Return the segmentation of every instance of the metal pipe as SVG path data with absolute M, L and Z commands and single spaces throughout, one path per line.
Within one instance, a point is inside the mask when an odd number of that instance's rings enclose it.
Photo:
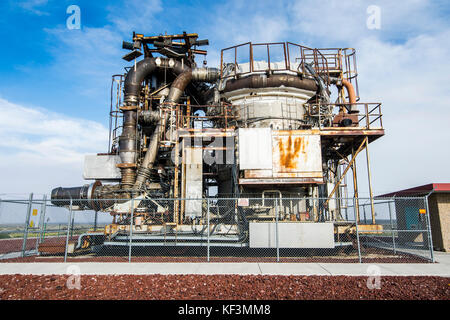
M 394 231 L 394 227 L 392 217 L 391 202 L 388 202 L 388 206 L 390 219 L 391 227 L 392 236 L 393 246 L 393 252 L 395 256 L 396 254 L 395 235 Z
M 135 211 L 134 204 L 134 199 L 132 199 L 131 202 L 131 218 L 130 222 L 129 243 L 129 262 L 131 262 L 132 248 L 133 227 L 134 223 L 134 209 Z
M 348 94 L 349 101 L 350 105 L 351 103 L 349 113 L 357 113 L 359 112 L 356 106 L 356 96 L 354 88 L 350 81 L 342 79 L 342 85 L 345 87 Z
M 69 212 L 69 217 L 67 227 L 66 239 L 65 244 L 64 262 L 67 262 L 68 246 L 69 240 L 70 226 L 72 219 L 72 212 L 73 214 L 72 205 L 72 199 L 70 199 Z
M 238 79 L 228 79 L 222 92 L 228 92 L 240 89 L 247 88 L 256 88 L 279 87 L 283 86 L 288 87 L 292 87 L 316 92 L 319 88 L 315 80 L 303 78 L 297 76 L 284 74 L 275 74 L 268 77 L 264 75 L 252 75 L 244 78 Z
M 207 200 L 207 231 L 208 229 L 207 238 L 207 260 L 209 263 L 210 259 L 210 206 L 209 197 Z
M 369 188 L 370 200 L 371 210 L 372 224 L 376 224 L 375 215 L 374 203 L 372 186 L 371 176 L 370 159 L 368 147 L 369 143 L 368 141 L 368 137 L 366 136 L 365 140 L 366 158 L 367 163 L 368 183 Z
M 174 105 L 178 102 L 187 86 L 192 81 L 200 81 L 207 82 L 216 81 L 219 77 L 219 71 L 214 68 L 206 68 L 194 69 L 186 68 L 183 72 L 179 74 L 172 84 L 167 98 L 165 102 L 166 105 Z M 143 161 L 138 171 L 135 183 L 133 189 L 136 190 L 140 190 L 149 176 L 156 159 L 161 133 L 165 131 L 170 113 L 166 111 L 159 121 L 157 127 L 153 133 L 150 140 L 150 144 Z
M 435 191 L 434 188 L 425 196 L 425 201 L 427 213 L 426 212 L 427 219 L 428 229 L 427 227 L 428 235 L 428 239 L 430 251 L 430 254 L 431 262 L 435 262 L 434 258 L 433 247 L 432 237 L 431 230 L 431 224 L 430 217 L 429 204 L 428 199 L 431 194 Z
M 22 257 L 25 257 L 26 246 L 28 234 L 29 225 L 30 221 L 32 205 L 33 197 L 33 193 L 31 193 L 29 197 L 29 199 L 27 209 L 27 214 L 25 224 L 24 235 L 22 249 Z
M 44 194 L 43 199 L 43 201 L 41 205 L 41 214 L 39 223 L 40 231 L 39 238 L 39 242 L 37 243 L 41 243 L 43 240 L 43 236 L 45 220 L 46 210 L 47 205 L 46 200 L 47 200 L 47 196 L 48 195 Z

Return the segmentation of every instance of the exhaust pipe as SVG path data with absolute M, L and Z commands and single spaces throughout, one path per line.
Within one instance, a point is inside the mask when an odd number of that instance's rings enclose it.
M 192 81 L 215 82 L 219 77 L 219 70 L 215 68 L 201 68 L 191 69 L 189 68 L 178 75 L 172 84 L 167 98 L 164 104 L 173 105 L 177 103 L 181 97 L 188 84 Z M 167 111 L 159 121 L 157 127 L 152 135 L 149 147 L 146 153 L 142 164 L 138 170 L 136 181 L 133 187 L 134 190 L 141 190 L 144 184 L 149 177 L 157 156 L 158 148 L 160 140 L 159 140 L 161 133 L 165 131 L 169 116 Z
M 348 94 L 349 101 L 350 105 L 350 108 L 349 113 L 357 113 L 360 111 L 357 109 L 356 102 L 356 96 L 355 91 L 353 86 L 350 82 L 346 80 L 342 80 L 342 85 L 345 87 Z

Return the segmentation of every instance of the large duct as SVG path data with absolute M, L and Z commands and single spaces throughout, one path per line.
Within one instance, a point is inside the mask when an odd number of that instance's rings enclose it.
M 315 80 L 304 78 L 303 79 L 297 76 L 285 74 L 275 74 L 270 76 L 255 74 L 244 78 L 227 80 L 224 89 L 223 87 L 223 92 L 229 92 L 240 89 L 245 88 L 265 88 L 272 87 L 277 88 L 282 86 L 287 87 L 291 87 L 315 92 L 318 90 L 318 86 Z
M 192 81 L 215 82 L 219 77 L 219 73 L 218 69 L 212 68 L 199 68 L 193 69 L 187 68 L 186 70 L 179 74 L 172 84 L 167 98 L 165 102 L 166 105 L 172 105 L 177 104 L 188 84 Z M 165 131 L 165 127 L 170 113 L 165 112 L 163 117 L 161 117 L 155 130 L 150 139 L 150 144 L 137 174 L 136 181 L 133 188 L 135 190 L 140 190 L 145 182 L 148 178 L 155 162 L 158 149 L 160 134 Z

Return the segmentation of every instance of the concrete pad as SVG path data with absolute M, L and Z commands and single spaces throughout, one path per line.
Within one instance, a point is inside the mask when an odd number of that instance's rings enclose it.
M 449 267 L 450 265 L 450 252 L 442 252 L 434 251 L 433 254 L 436 262 L 448 265 Z
M 62 274 L 66 274 L 67 269 L 70 264 L 56 263 L 2 263 L 0 266 L 0 274 L 28 274 L 41 275 Z
M 368 276 L 373 275 L 374 272 L 371 266 L 377 266 L 379 269 L 380 275 L 388 276 L 392 276 L 397 275 L 395 271 L 387 269 L 383 266 L 386 264 L 369 264 L 361 263 L 363 264 L 355 263 L 319 263 L 319 265 L 331 275 L 356 276 Z
M 405 276 L 441 276 L 450 277 L 450 267 L 447 265 L 437 263 L 433 264 L 432 263 L 428 264 L 383 264 L 383 268 L 393 271 L 396 275 Z
M 197 274 L 205 274 L 209 275 L 218 274 L 229 274 L 250 275 L 256 275 L 261 273 L 259 266 L 258 268 L 258 263 L 198 263 L 199 267 L 197 270 Z
M 158 274 L 201 274 L 212 275 L 216 274 L 267 275 L 320 275 L 370 276 L 375 274 L 371 266 L 377 266 L 381 276 L 441 276 L 450 277 L 450 265 L 442 263 L 414 264 L 399 264 L 387 263 L 383 264 L 333 263 L 206 263 L 100 263 L 84 262 L 76 263 L 0 263 L 0 274 L 32 274 L 36 275 L 67 274 L 73 274 L 75 270 L 68 267 L 78 266 L 80 274 L 95 275 L 133 274 L 137 275 Z
M 330 273 L 326 270 L 316 263 L 259 263 L 259 267 L 261 270 L 261 274 L 266 275 L 330 275 Z

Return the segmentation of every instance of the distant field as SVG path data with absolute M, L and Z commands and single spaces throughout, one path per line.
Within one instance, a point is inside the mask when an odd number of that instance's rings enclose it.
M 24 228 L 23 224 L 12 224 L 8 225 L 0 225 L 0 239 L 17 238 L 23 238 Z M 67 233 L 66 224 L 49 224 L 46 228 L 44 237 L 64 235 Z M 88 231 L 94 231 L 92 224 L 74 224 L 73 235 L 78 235 Z M 28 229 L 28 238 L 38 237 L 41 231 L 39 228 Z M 102 231 L 105 225 L 97 225 L 97 231 Z

